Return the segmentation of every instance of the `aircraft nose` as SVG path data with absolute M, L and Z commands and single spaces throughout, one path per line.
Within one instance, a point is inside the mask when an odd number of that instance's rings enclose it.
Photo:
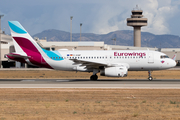
M 176 65 L 176 63 L 173 59 L 171 62 L 171 67 L 175 67 Z

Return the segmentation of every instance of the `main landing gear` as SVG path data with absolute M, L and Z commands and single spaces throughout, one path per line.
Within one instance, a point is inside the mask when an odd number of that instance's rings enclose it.
M 90 80 L 97 80 L 98 78 L 98 76 L 96 74 L 100 71 L 97 69 L 93 69 L 93 74 L 90 78 Z
M 150 82 L 151 80 L 152 82 L 153 78 L 151 75 L 151 71 L 148 71 L 149 77 L 148 78 Z
M 96 75 L 92 75 L 90 78 L 90 80 L 97 80 L 98 78 L 99 77 L 95 74 Z

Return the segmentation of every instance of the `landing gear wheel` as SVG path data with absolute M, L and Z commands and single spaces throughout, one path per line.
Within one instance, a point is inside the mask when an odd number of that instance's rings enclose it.
M 92 75 L 90 78 L 90 80 L 97 80 L 98 78 L 98 76 L 96 75 Z
M 90 80 L 93 80 L 93 74 L 90 78 Z
M 148 79 L 150 80 L 148 81 L 152 81 L 153 79 L 154 78 L 150 76 Z
M 148 71 L 149 76 L 150 77 L 148 78 L 150 82 L 151 80 L 152 82 L 153 78 L 151 75 L 151 71 Z

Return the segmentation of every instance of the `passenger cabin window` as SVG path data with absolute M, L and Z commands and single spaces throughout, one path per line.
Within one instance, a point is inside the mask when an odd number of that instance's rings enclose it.
M 166 55 L 161 55 L 160 57 L 161 59 L 166 58 L 170 58 Z

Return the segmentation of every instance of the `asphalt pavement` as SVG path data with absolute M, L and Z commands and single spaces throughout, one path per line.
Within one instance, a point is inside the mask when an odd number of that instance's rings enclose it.
M 126 80 L 128 79 L 121 80 L 123 79 L 119 80 L 109 79 L 110 80 L 104 79 L 99 80 L 95 81 L 92 81 L 88 79 L 0 79 L 0 88 L 133 88 L 142 89 L 140 88 L 149 89 L 180 89 L 180 79 L 176 80 L 172 79 L 158 79 L 151 81 L 150 81 L 147 79 L 139 79 L 141 80 L 134 79 Z

